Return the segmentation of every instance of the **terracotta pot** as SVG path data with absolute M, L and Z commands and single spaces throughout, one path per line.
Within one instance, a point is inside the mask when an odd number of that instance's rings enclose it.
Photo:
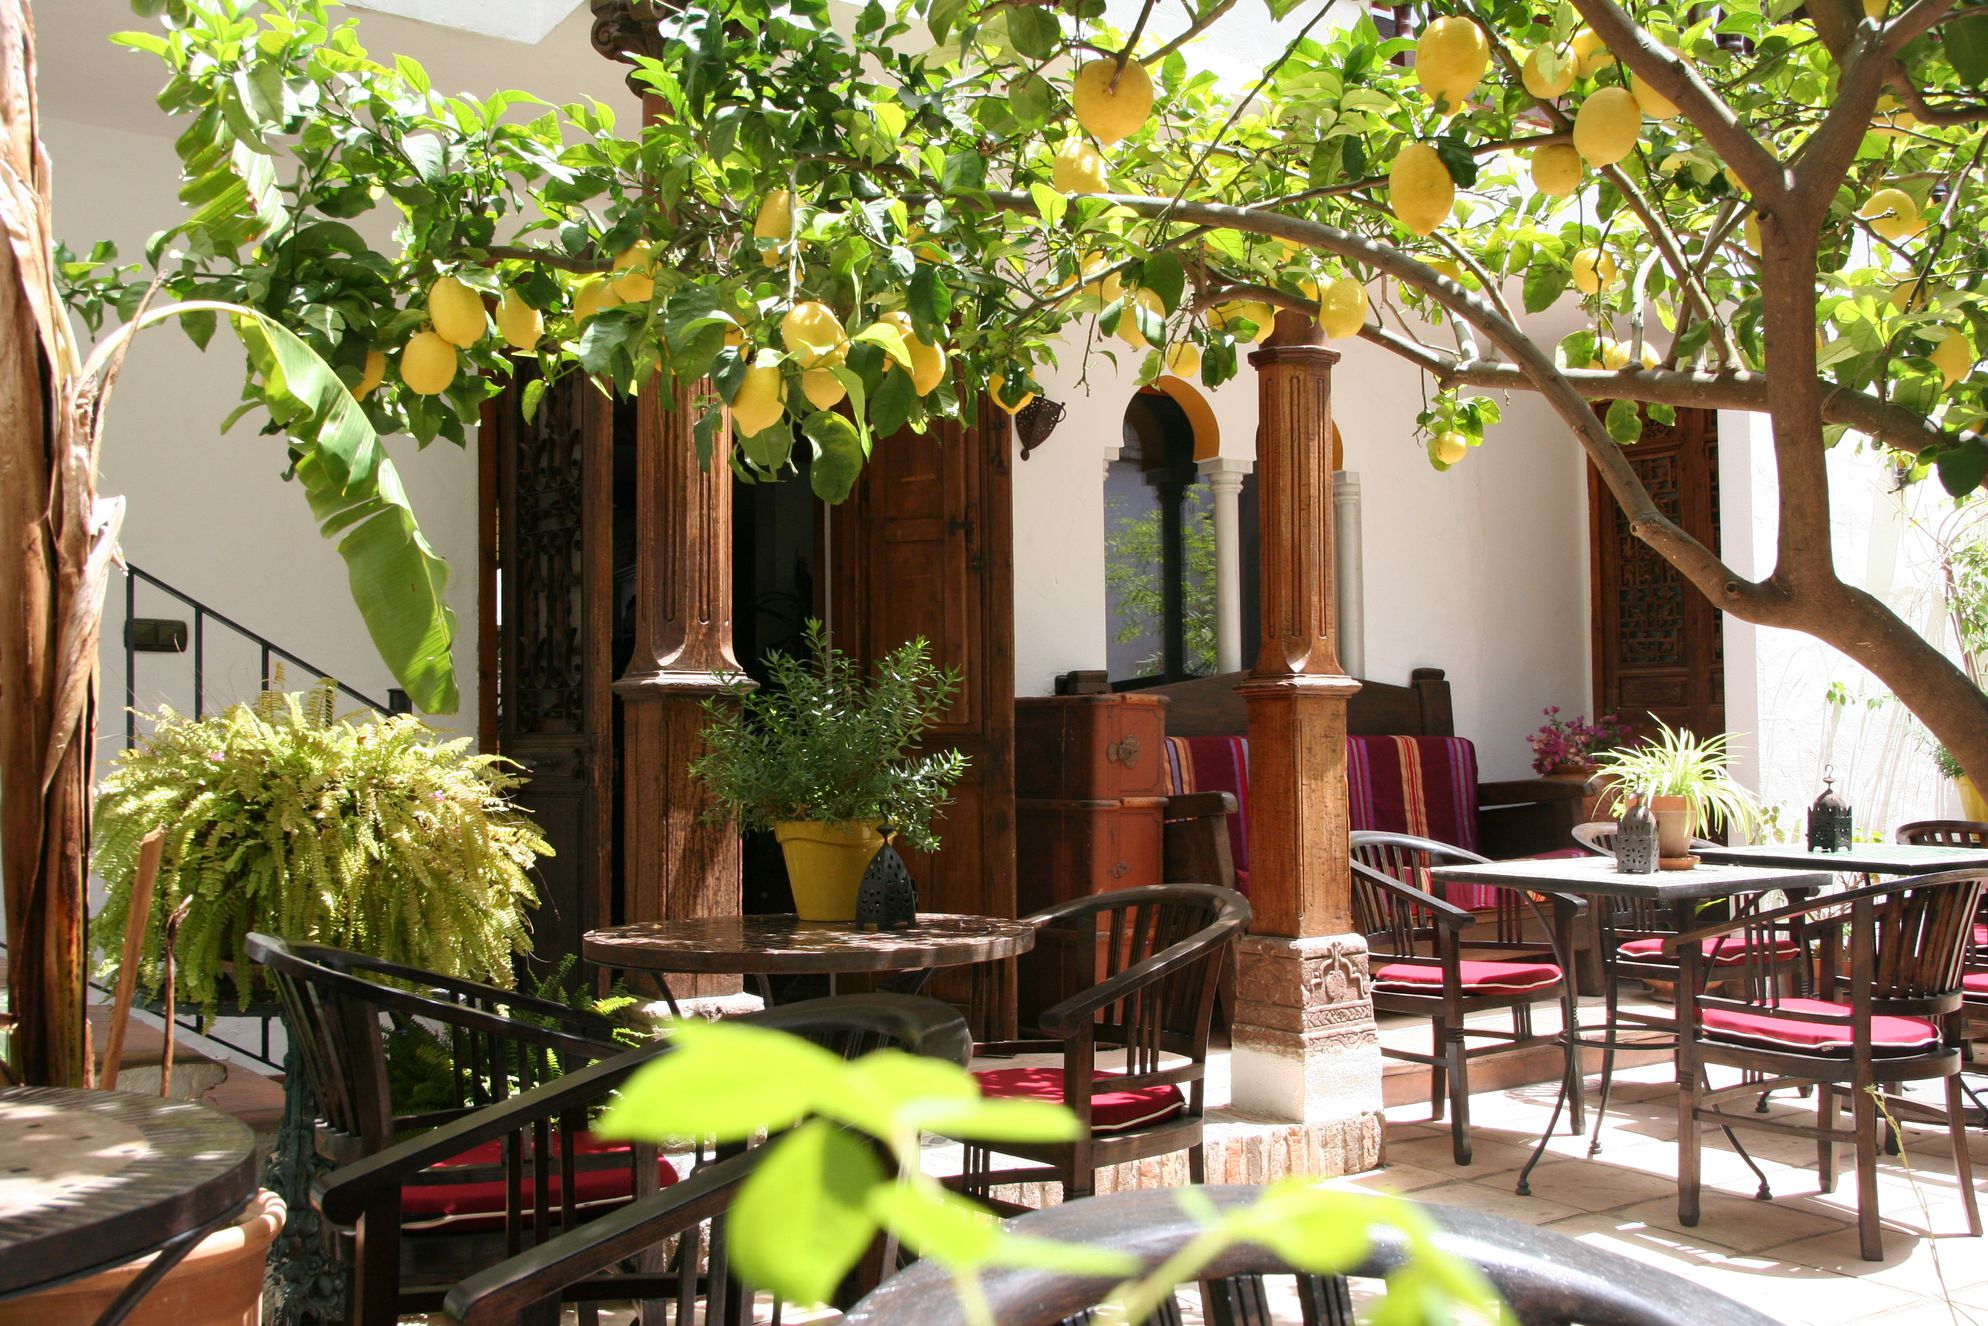
M 1679 858 L 1689 855 L 1692 830 L 1690 802 L 1685 798 L 1678 796 L 1656 796 L 1651 799 L 1651 809 L 1658 822 L 1659 855 L 1666 858 Z
M 851 921 L 855 919 L 857 897 L 864 873 L 885 840 L 878 831 L 881 821 L 874 820 L 840 825 L 808 821 L 779 822 L 774 825 L 775 837 L 782 847 L 798 917 L 808 921 Z
M 259 1326 L 267 1251 L 285 1222 L 286 1206 L 275 1193 L 262 1189 L 233 1224 L 206 1237 L 145 1296 L 125 1320 L 125 1326 Z M 153 1260 L 147 1257 L 51 1289 L 0 1302 L 0 1326 L 92 1326 L 110 1304 Z

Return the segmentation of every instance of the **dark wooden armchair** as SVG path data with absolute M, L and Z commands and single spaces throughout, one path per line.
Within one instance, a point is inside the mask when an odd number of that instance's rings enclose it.
M 1085 1130 L 1074 1143 L 1002 1144 L 997 1153 L 1033 1162 L 1030 1168 L 996 1169 L 988 1147 L 968 1145 L 960 1187 L 986 1200 L 995 1186 L 1045 1180 L 1061 1182 L 1066 1199 L 1090 1194 L 1098 1168 L 1187 1150 L 1192 1182 L 1203 1181 L 1204 1080 L 1212 1009 L 1224 964 L 1251 919 L 1249 903 L 1236 891 L 1200 884 L 1173 884 L 1123 889 L 1062 904 L 1029 917 L 1038 930 L 1035 952 L 1046 961 L 1082 969 L 1092 976 L 1079 991 L 1039 1014 L 1040 1038 L 983 1044 L 976 1051 L 986 1057 L 1053 1053 L 1062 1065 L 987 1069 L 976 1074 L 986 1096 L 1051 1100 L 1071 1107 Z

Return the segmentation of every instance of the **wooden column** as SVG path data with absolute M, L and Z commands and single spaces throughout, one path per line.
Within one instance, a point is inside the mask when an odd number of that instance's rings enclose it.
M 1325 1149 L 1344 1170 L 1364 1169 L 1378 1162 L 1381 1061 L 1368 986 L 1366 944 L 1350 930 L 1345 704 L 1358 687 L 1342 670 L 1335 648 L 1331 369 L 1338 359 L 1312 320 L 1284 311 L 1269 342 L 1250 356 L 1259 380 L 1258 485 L 1261 507 L 1261 634 L 1256 661 L 1240 690 L 1248 711 L 1252 829 L 1251 898 L 1256 917 L 1243 947 L 1233 1039 L 1235 1104 L 1241 1109 L 1323 1126 L 1332 1134 Z
M 720 458 L 729 444 L 729 429 L 720 434 L 712 463 L 701 466 L 694 443 L 692 393 L 664 390 L 658 382 L 638 399 L 636 451 L 636 584 L 633 652 L 614 689 L 622 702 L 621 750 L 624 816 L 622 835 L 623 921 L 738 914 L 741 906 L 740 840 L 732 825 L 707 823 L 708 793 L 690 774 L 706 722 L 703 701 L 722 690 L 720 678 L 740 674 L 732 639 L 731 472 Z M 734 993 L 740 986 L 736 977 L 673 978 L 671 989 L 681 996 Z

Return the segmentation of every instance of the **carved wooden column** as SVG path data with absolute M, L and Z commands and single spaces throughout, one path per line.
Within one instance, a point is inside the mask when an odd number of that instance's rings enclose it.
M 1256 663 L 1240 688 L 1248 710 L 1252 828 L 1251 897 L 1256 916 L 1242 949 L 1234 1036 L 1234 1102 L 1239 1109 L 1319 1125 L 1336 1134 L 1324 1148 L 1348 1171 L 1378 1163 L 1381 1098 L 1379 1048 L 1369 992 L 1366 946 L 1350 929 L 1345 704 L 1358 685 L 1343 673 L 1334 646 L 1331 366 L 1339 359 L 1310 319 L 1284 311 L 1266 345 L 1249 357 L 1259 376 L 1258 488 L 1261 506 L 1261 639 Z

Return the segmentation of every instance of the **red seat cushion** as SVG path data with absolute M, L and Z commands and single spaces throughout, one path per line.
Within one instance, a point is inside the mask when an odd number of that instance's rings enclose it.
M 1777 1007 L 1787 1011 L 1838 1015 L 1846 1020 L 1837 1022 L 1813 1022 L 1780 1016 L 1764 1005 L 1758 1012 L 1706 1007 L 1701 1014 L 1701 1023 L 1707 1038 L 1800 1052 L 1834 1052 L 1850 1050 L 1853 1041 L 1849 1004 L 1805 998 L 1785 998 Z M 1926 1049 L 1940 1041 L 1939 1028 L 1929 1020 L 1908 1016 L 1874 1015 L 1870 1022 L 1873 1047 L 1896 1052 Z
M 1976 948 L 1988 949 L 1988 923 L 1978 923 L 1973 926 L 1972 933 L 1972 942 Z
M 1094 1132 L 1122 1131 L 1163 1121 L 1185 1111 L 1186 1101 L 1178 1086 L 1170 1084 L 1115 1091 L 1099 1087 L 1110 1082 L 1113 1074 L 1102 1072 L 1094 1074 L 1091 1098 L 1092 1128 Z M 1042 1100 L 1066 1105 L 1064 1073 L 1061 1068 L 1044 1066 L 983 1070 L 975 1073 L 984 1095 L 994 1098 Z
M 1738 965 L 1747 959 L 1750 945 L 1743 934 L 1711 937 L 1701 941 L 1701 953 L 1716 966 Z M 1662 953 L 1663 937 L 1649 937 L 1626 942 L 1618 946 L 1617 953 L 1626 958 L 1642 961 L 1671 961 L 1673 956 Z M 1776 958 L 1791 958 L 1799 955 L 1800 947 L 1794 940 L 1777 936 L 1771 943 L 1771 955 Z
M 507 1184 L 501 1174 L 493 1179 L 461 1183 L 410 1183 L 402 1188 L 401 1209 L 403 1230 L 447 1230 L 453 1234 L 504 1229 Z M 632 1199 L 633 1175 L 628 1144 L 605 1141 L 583 1133 L 575 1141 L 575 1204 L 578 1211 L 614 1206 Z M 504 1162 L 504 1140 L 494 1139 L 437 1163 L 433 1170 L 486 1165 L 500 1170 Z M 562 1201 L 560 1167 L 556 1155 L 550 1163 L 548 1203 L 556 1214 Z M 528 1156 L 522 1169 L 521 1200 L 528 1216 L 535 1201 L 532 1164 Z M 679 1177 L 668 1161 L 658 1158 L 659 1181 L 666 1187 Z M 596 1162 L 593 1168 L 583 1167 L 582 1156 L 621 1156 L 620 1163 Z
M 1965 973 L 1962 979 L 1963 994 L 1970 999 L 1988 999 L 1988 971 Z
M 1548 963 L 1461 960 L 1459 964 L 1462 992 L 1467 995 L 1500 995 L 1521 994 L 1553 986 L 1562 979 L 1562 971 L 1557 965 Z M 1437 966 L 1404 963 L 1387 965 L 1373 971 L 1373 985 L 1413 990 L 1418 993 L 1441 993 L 1442 969 Z

